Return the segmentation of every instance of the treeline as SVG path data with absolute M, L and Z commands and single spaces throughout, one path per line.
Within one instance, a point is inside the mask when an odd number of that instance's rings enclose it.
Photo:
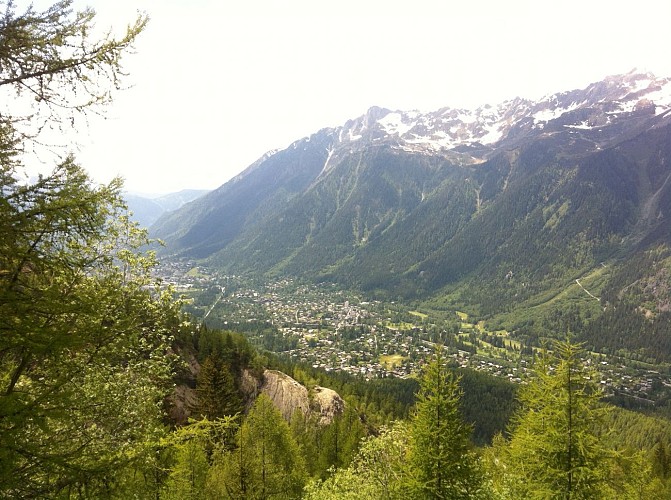
M 528 497 L 563 486 L 542 484 L 540 467 L 532 474 L 514 471 L 512 466 L 529 460 L 515 454 L 533 453 L 529 448 L 563 447 L 561 436 L 550 442 L 553 418 L 558 426 L 566 425 L 561 415 L 572 414 L 576 453 L 590 452 L 585 461 L 598 457 L 588 491 L 588 498 L 610 497 L 635 498 L 633 491 L 645 491 L 648 498 L 661 498 L 668 492 L 669 456 L 669 422 L 604 406 L 591 369 L 582 364 L 580 350 L 572 344 L 558 343 L 554 352 L 540 357 L 530 386 L 516 396 L 513 385 L 478 372 L 453 370 L 440 356 L 426 365 L 419 380 L 381 379 L 369 381 L 343 373 L 328 373 L 273 356 L 268 359 L 256 357 L 242 335 L 203 328 L 192 338 L 202 364 L 197 385 L 198 399 L 210 394 L 202 371 L 212 357 L 231 360 L 241 355 L 248 364 L 261 360 L 274 369 L 280 369 L 309 386 L 320 385 L 338 389 L 348 402 L 344 413 L 327 426 L 306 418 L 299 412 L 287 423 L 265 398 L 257 399 L 243 417 L 210 413 L 201 400 L 198 420 L 171 433 L 159 455 L 163 457 L 160 469 L 167 471 L 162 483 L 129 483 L 119 479 L 118 487 L 126 493 L 145 488 L 162 498 L 273 498 L 277 497 L 296 498 L 359 498 L 363 491 L 372 498 L 393 498 L 410 495 L 431 498 L 433 489 L 413 481 L 422 474 L 438 473 L 442 486 L 466 490 L 463 498 L 507 498 L 508 491 L 516 491 L 511 498 Z M 418 446 L 412 437 L 427 396 L 422 391 L 437 376 L 441 387 L 452 384 L 448 422 L 457 426 L 466 444 L 449 446 L 462 452 L 451 459 L 453 470 L 469 469 L 473 477 L 450 477 L 450 460 L 436 456 L 419 458 L 441 436 L 454 436 L 443 428 Z M 283 450 L 269 451 L 264 440 L 269 431 L 260 422 L 268 422 Z M 427 466 L 436 460 L 447 460 L 441 472 Z M 376 476 L 381 472 L 388 474 L 388 482 L 380 486 Z M 634 484 L 629 481 L 630 473 L 647 479 Z M 554 483 L 568 480 L 568 465 L 564 475 L 559 473 Z M 491 419 L 489 434 L 478 434 Z M 272 482 L 273 475 L 285 477 L 285 482 Z M 200 432 L 186 441 L 179 435 Z M 618 480 L 600 480 L 605 474 Z M 245 431 L 254 439 L 245 441 Z M 415 470 L 423 463 L 426 471 Z M 268 452 L 263 461 L 257 456 Z M 288 476 L 289 466 L 296 474 Z M 431 428 L 431 420 L 422 423 Z
M 289 375 L 306 386 L 319 385 L 333 389 L 347 400 L 356 402 L 357 406 L 365 410 L 366 420 L 378 427 L 396 420 L 409 418 L 415 405 L 419 382 L 414 378 L 401 379 L 393 377 L 368 379 L 343 372 L 328 372 L 308 365 L 270 355 L 270 366 Z M 515 385 L 505 380 L 471 369 L 448 366 L 459 377 L 459 384 L 464 394 L 460 402 L 460 410 L 466 422 L 473 426 L 472 440 L 479 445 L 490 444 L 495 434 L 503 432 L 515 407 Z
M 620 411 L 615 414 L 600 402 L 600 391 L 591 377 L 590 368 L 582 363 L 578 346 L 564 341 L 554 344 L 554 351 L 543 356 L 536 366 L 533 380 L 521 388 L 517 398 L 519 403 L 508 426 L 506 436 L 498 435 L 491 446 L 475 449 L 468 442 L 469 426 L 464 424 L 458 410 L 461 393 L 452 372 L 444 368 L 440 354 L 423 370 L 416 408 L 409 419 L 384 428 L 380 434 L 363 441 L 360 451 L 348 468 L 338 470 L 325 481 L 308 483 L 306 497 L 314 499 L 357 498 L 482 498 L 508 499 L 529 498 L 667 498 L 671 491 L 668 444 L 662 436 L 668 431 L 668 422 L 659 430 L 656 443 L 642 452 L 617 440 L 617 431 L 622 424 L 637 429 L 638 417 Z M 645 426 L 647 430 L 654 428 L 654 424 Z

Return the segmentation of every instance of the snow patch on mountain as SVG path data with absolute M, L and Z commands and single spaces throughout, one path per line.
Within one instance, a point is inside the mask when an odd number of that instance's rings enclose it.
M 569 128 L 587 130 L 594 128 L 585 120 L 576 124 L 563 125 L 565 126 L 563 127 Z
M 636 80 L 634 81 L 632 86 L 630 87 L 631 91 L 635 93 L 644 90 L 648 89 L 650 86 L 654 81 L 654 79 L 646 78 L 641 78 L 643 79 Z
M 659 115 L 671 109 L 671 78 L 664 84 L 647 94 L 646 98 L 653 102 L 656 106 L 655 110 L 655 114 Z
M 504 129 L 497 124 L 494 124 L 487 129 L 485 134 L 481 138 L 480 136 L 479 142 L 486 145 L 493 144 L 499 141 L 503 136 Z
M 414 122 L 408 123 L 404 123 L 404 116 L 399 112 L 392 112 L 377 121 L 388 134 L 392 135 L 396 134 L 403 135 L 413 128 L 416 124 Z M 406 113 L 405 117 L 410 118 Z
M 610 77 L 581 89 L 549 95 L 536 101 L 517 98 L 494 105 L 485 105 L 475 109 L 455 109 L 447 107 L 428 113 L 421 113 L 417 111 L 394 111 L 377 107 L 370 108 L 366 114 L 354 120 L 349 121 L 337 131 L 338 143 L 379 143 L 393 139 L 394 146 L 407 151 L 426 152 L 451 151 L 458 147 L 474 146 L 473 155 L 487 155 L 488 147 L 509 139 L 510 131 L 516 131 L 514 137 L 520 138 L 527 134 L 565 129 L 579 131 L 606 127 L 634 113 L 652 114 L 661 115 L 671 111 L 671 78 L 657 78 L 651 73 L 633 73 Z
M 564 114 L 571 111 L 575 110 L 579 107 L 579 103 L 574 103 L 567 108 L 562 107 L 554 108 L 550 107 L 542 109 L 534 113 L 533 117 L 535 123 L 544 122 L 548 122 L 552 120 L 556 119 L 560 117 Z

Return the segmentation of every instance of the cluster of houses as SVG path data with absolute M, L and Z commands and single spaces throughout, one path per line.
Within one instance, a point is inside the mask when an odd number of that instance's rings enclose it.
M 163 281 L 182 291 L 215 286 L 223 291 L 216 304 L 226 307 L 228 322 L 233 325 L 259 321 L 267 325 L 258 335 L 276 335 L 281 337 L 285 346 L 284 353 L 297 360 L 328 371 L 342 371 L 370 378 L 393 376 L 406 377 L 415 372 L 434 351 L 435 346 L 426 335 L 421 322 L 397 324 L 392 323 L 385 303 L 364 301 L 352 294 L 332 287 L 298 284 L 289 279 L 253 285 L 238 277 L 217 275 L 195 267 L 189 262 L 166 263 L 161 269 Z M 671 393 L 671 379 L 655 370 L 632 369 L 597 354 L 593 362 L 606 393 L 628 396 L 642 403 L 650 403 Z M 514 350 L 497 349 L 478 342 L 483 347 L 467 350 L 451 347 L 446 352 L 454 364 L 489 373 L 522 384 L 529 372 L 531 361 Z M 255 342 L 255 331 L 248 329 L 245 333 Z M 203 311 L 212 311 L 212 304 L 203 304 Z

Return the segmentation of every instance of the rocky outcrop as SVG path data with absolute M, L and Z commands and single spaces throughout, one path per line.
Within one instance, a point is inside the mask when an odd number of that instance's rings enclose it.
M 344 410 L 344 400 L 334 391 L 327 388 L 316 386 L 309 390 L 289 376 L 281 372 L 273 370 L 264 370 L 262 378 L 245 368 L 241 374 L 239 382 L 240 392 L 244 399 L 245 413 L 252 405 L 260 393 L 266 394 L 278 409 L 285 420 L 289 421 L 294 413 L 298 409 L 307 417 L 314 417 L 321 425 L 326 425 L 332 422 L 335 417 L 342 414 Z M 181 382 L 176 385 L 175 389 L 166 400 L 166 407 L 170 421 L 178 425 L 186 425 L 192 414 L 193 408 L 197 407 L 197 395 L 195 389 L 197 374 L 201 367 L 194 356 L 186 356 L 187 365 L 183 374 Z
M 331 389 L 318 386 L 315 386 L 312 391 L 312 408 L 314 412 L 318 412 L 318 417 L 319 423 L 324 424 L 331 423 L 336 416 L 341 415 L 344 411 L 344 401 L 336 392 Z
M 189 419 L 192 415 L 193 408 L 197 407 L 197 397 L 195 389 L 197 376 L 200 371 L 200 365 L 194 353 L 182 349 L 178 349 L 178 353 L 184 363 L 175 378 L 175 388 L 165 399 L 165 406 L 168 419 L 171 423 L 179 426 L 186 425 Z
M 189 419 L 192 415 L 192 409 L 197 403 L 197 397 L 194 389 L 185 384 L 181 384 L 176 386 L 173 392 L 166 398 L 166 405 L 168 420 L 179 426 L 187 425 Z
M 263 383 L 261 387 L 261 393 L 265 394 L 271 399 L 286 421 L 290 420 L 293 413 L 296 409 L 300 409 L 306 415 L 309 411 L 309 401 L 308 390 L 291 377 L 281 372 L 273 370 L 265 370 L 263 377 Z
M 307 417 L 315 416 L 320 424 L 328 424 L 332 422 L 335 416 L 342 414 L 344 410 L 344 401 L 334 390 L 316 386 L 310 391 L 291 377 L 281 372 L 273 370 L 266 370 L 263 375 L 263 382 L 259 391 L 267 395 L 273 402 L 285 419 L 289 421 L 294 412 L 298 409 Z

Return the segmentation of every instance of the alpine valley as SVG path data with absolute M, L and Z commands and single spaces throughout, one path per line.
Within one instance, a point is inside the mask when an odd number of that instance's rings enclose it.
M 537 101 L 518 98 L 472 110 L 444 108 L 429 113 L 394 111 L 377 107 L 337 128 L 325 128 L 278 151 L 269 152 L 228 183 L 158 220 L 151 233 L 165 241 L 165 256 L 195 260 L 222 272 L 273 277 L 290 276 L 313 282 L 329 282 L 375 297 L 408 302 L 433 310 L 462 310 L 487 323 L 489 330 L 505 329 L 520 339 L 532 343 L 545 336 L 562 336 L 569 329 L 591 348 L 613 353 L 623 350 L 655 363 L 671 361 L 671 79 L 636 72 L 607 78 L 582 89 L 554 94 Z

